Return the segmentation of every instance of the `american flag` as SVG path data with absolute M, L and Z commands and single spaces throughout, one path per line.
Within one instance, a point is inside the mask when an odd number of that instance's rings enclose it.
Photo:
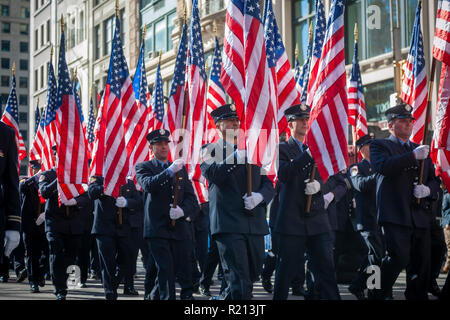
M 419 1 L 416 12 L 411 43 L 408 55 L 407 60 L 404 66 L 404 72 L 402 82 L 402 86 L 401 99 L 405 102 L 413 107 L 412 115 L 416 119 L 413 124 L 413 130 L 410 140 L 416 143 L 422 144 L 426 112 L 428 94 L 427 87 L 427 79 L 423 46 L 423 40 L 420 25 L 421 4 Z
M 318 76 L 319 61 L 321 57 L 323 45 L 325 37 L 326 24 L 324 6 L 322 0 L 316 0 L 316 15 L 315 20 L 314 39 L 313 50 L 312 52 L 309 70 L 309 79 L 307 89 L 307 97 L 306 104 L 311 107 L 313 102 L 314 97 L 313 90 L 316 84 L 316 80 Z
M 56 140 L 57 131 L 55 122 L 56 116 L 56 80 L 52 63 L 50 62 L 48 66 L 47 102 L 45 109 L 42 115 L 38 130 L 35 136 L 30 153 L 30 159 L 33 160 L 41 159 L 42 171 L 46 171 L 52 169 L 55 165 L 55 161 L 53 155 L 52 146 L 56 145 Z
M 301 73 L 297 83 L 297 87 L 301 89 L 301 99 L 300 97 L 301 103 L 306 104 L 307 100 L 307 96 L 308 90 L 307 91 L 309 81 L 309 77 L 310 65 L 312 53 L 312 47 L 313 43 L 311 42 L 310 41 L 308 45 L 306 59 L 301 69 Z
M 37 105 L 35 111 L 35 129 L 34 131 L 35 135 L 38 129 L 41 117 L 39 106 L 40 105 Z
M 450 27 L 449 29 L 450 21 L 450 0 L 439 0 L 436 22 L 435 34 L 433 46 L 433 55 L 436 59 L 441 61 L 447 65 L 450 65 Z
M 190 29 L 188 64 L 188 77 L 187 81 L 188 95 L 188 107 L 186 115 L 186 129 L 189 135 L 184 137 L 188 145 L 186 150 L 184 147 L 187 144 L 183 143 L 183 155 L 186 159 L 187 166 L 189 177 L 192 181 L 199 203 L 203 203 L 207 201 L 207 191 L 204 177 L 200 174 L 201 146 L 206 143 L 207 108 L 206 103 L 206 80 L 207 78 L 204 67 L 204 57 L 202 37 L 199 13 L 197 0 L 193 1 Z
M 244 102 L 243 97 L 245 97 L 245 79 L 244 56 L 244 0 L 229 0 L 227 8 L 226 21 L 225 25 L 223 50 L 224 52 L 224 58 L 222 66 L 220 81 L 228 94 L 231 97 L 235 104 L 237 113 L 241 119 L 244 115 Z M 244 124 L 241 120 L 241 128 L 243 129 Z
M 18 158 L 19 162 L 27 156 L 27 154 L 22 136 L 20 132 L 19 123 L 18 103 L 17 99 L 16 90 L 16 83 L 15 74 L 13 74 L 12 79 L 12 84 L 11 89 L 3 115 L 1 119 L 2 122 L 14 129 L 15 133 L 16 142 L 18 150 Z
M 301 67 L 298 59 L 297 52 L 296 55 L 294 63 L 294 78 L 296 83 L 298 83 L 298 80 L 300 76 L 301 71 Z M 295 49 L 298 50 L 298 49 L 299 48 Z
M 143 126 L 138 137 L 137 136 L 138 141 L 137 145 L 133 152 L 132 157 L 134 164 L 149 160 L 149 145 L 146 136 L 149 131 L 150 121 L 148 97 L 148 93 L 147 91 L 148 85 L 146 75 L 144 54 L 145 56 L 145 48 L 143 40 L 140 50 L 140 54 L 133 81 L 133 87 L 136 101 L 138 101 L 139 112 L 140 116 L 139 122 Z M 130 167 L 131 173 L 131 177 L 135 178 L 135 166 Z
M 75 99 L 78 112 L 79 116 L 80 116 L 80 120 L 83 125 L 84 128 L 85 126 L 84 117 L 82 109 L 81 100 L 78 93 L 80 85 L 77 79 L 78 78 L 74 78 L 73 85 L 73 92 Z
M 63 31 L 61 36 L 58 66 L 58 83 L 56 99 L 56 120 L 55 122 L 57 130 L 56 141 L 58 161 L 56 165 L 56 170 L 58 181 L 59 198 L 63 204 L 85 192 L 83 185 L 88 183 L 88 145 L 85 130 L 83 130 L 82 121 L 81 104 L 71 83 L 65 57 L 65 36 Z
M 164 118 L 164 122 L 163 127 L 170 132 L 172 138 L 169 144 L 170 154 L 170 158 L 173 159 L 179 158 L 176 154 L 177 143 L 180 137 L 180 130 L 182 126 L 182 117 L 185 94 L 186 63 L 188 47 L 187 46 L 187 24 L 185 23 L 183 27 L 175 64 L 174 74 L 172 80 L 169 98 L 167 108 L 167 114 Z
M 221 49 L 217 37 L 215 37 L 215 46 L 208 85 L 208 89 L 207 100 L 208 133 L 207 142 L 209 143 L 213 142 L 218 139 L 217 133 L 214 121 L 210 115 L 212 111 L 225 104 L 226 104 L 226 95 L 225 90 L 222 85 L 220 81 L 220 75 L 222 64 Z
M 344 39 L 344 18 L 345 2 L 341 0 L 333 0 L 331 4 L 330 13 L 324 40 L 324 45 L 317 69 L 317 75 L 311 93 L 313 98 L 311 108 L 311 114 L 309 122 L 309 129 L 306 135 L 306 142 L 314 158 L 320 174 L 325 181 L 331 176 L 347 168 L 348 158 L 347 146 L 348 126 L 348 118 L 347 114 L 348 104 L 347 100 Z
M 287 108 L 300 103 L 300 96 L 296 86 L 296 84 L 289 60 L 288 59 L 284 45 L 278 29 L 272 6 L 272 0 L 265 0 L 264 17 L 264 34 L 267 60 L 275 85 L 275 93 L 278 97 L 272 101 L 278 109 L 278 119 L 277 117 L 279 132 L 281 133 L 287 130 L 287 121 L 284 112 Z
M 95 134 L 94 153 L 91 169 L 91 175 L 95 175 L 104 177 L 104 186 L 105 194 L 116 198 L 119 194 L 119 190 L 122 185 L 126 184 L 126 178 L 129 173 L 131 154 L 137 144 L 137 140 L 133 140 L 133 134 L 134 130 L 142 130 L 138 122 L 140 115 L 133 91 L 132 81 L 129 75 L 128 67 L 125 59 L 122 42 L 120 36 L 120 20 L 116 17 L 111 57 L 107 81 L 102 105 L 99 110 L 98 124 L 94 130 Z
M 450 56 L 449 54 L 450 48 L 449 44 L 450 40 L 450 0 L 441 0 L 439 2 L 436 22 L 436 26 L 433 50 L 433 54 L 436 59 L 442 62 L 440 83 L 438 95 L 438 102 L 436 110 L 436 124 L 432 141 L 430 155 L 436 167 L 436 175 L 440 175 L 447 188 L 450 189 L 450 108 L 448 107 L 450 100 Z
M 366 116 L 366 110 L 360 70 L 358 58 L 358 44 L 355 40 L 354 47 L 354 54 L 352 63 L 352 67 L 348 84 L 348 120 L 351 125 L 355 128 L 355 141 L 368 133 L 367 123 Z
M 156 130 L 161 129 L 163 124 L 164 118 L 164 98 L 163 89 L 162 78 L 160 70 L 160 64 L 158 64 L 156 73 L 155 78 L 155 82 L 152 94 L 151 106 L 152 108 L 152 121 L 153 123 L 152 130 Z
M 88 116 L 87 134 L 87 138 L 90 152 L 92 152 L 93 148 L 93 144 L 95 139 L 94 133 L 95 121 L 96 121 L 94 107 L 92 97 L 91 95 L 90 102 Z
M 244 51 L 245 93 L 244 97 L 245 113 L 245 118 L 241 116 L 241 122 L 244 122 L 244 131 L 246 135 L 246 144 L 248 163 L 262 167 L 263 172 L 267 174 L 272 174 L 275 167 L 274 159 L 277 159 L 277 145 L 279 140 L 277 115 L 278 111 L 277 105 L 276 76 L 274 69 L 277 65 L 277 56 L 267 57 L 265 43 L 263 26 L 260 16 L 260 6 L 258 0 L 246 0 L 244 7 Z M 274 43 L 278 46 L 279 42 Z

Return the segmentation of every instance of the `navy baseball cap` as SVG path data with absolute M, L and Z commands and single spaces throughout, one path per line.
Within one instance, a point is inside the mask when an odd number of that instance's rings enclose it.
M 413 108 L 409 105 L 404 103 L 395 106 L 386 110 L 385 114 L 388 122 L 396 118 L 399 119 L 411 118 L 411 119 L 415 120 L 415 119 L 411 113 Z
M 147 134 L 146 138 L 149 142 L 151 144 L 161 141 L 165 141 L 170 142 L 169 138 L 170 134 L 171 133 L 167 130 L 163 129 L 158 129 L 160 130 L 154 130 L 151 132 Z
M 236 108 L 234 104 L 225 104 L 212 111 L 210 114 L 213 119 L 215 123 L 222 120 L 233 119 L 238 119 L 239 121 L 239 118 L 236 112 Z
M 284 113 L 286 117 L 288 122 L 291 121 L 298 119 L 302 119 L 309 118 L 311 109 L 307 105 L 303 104 L 297 104 L 286 109 Z

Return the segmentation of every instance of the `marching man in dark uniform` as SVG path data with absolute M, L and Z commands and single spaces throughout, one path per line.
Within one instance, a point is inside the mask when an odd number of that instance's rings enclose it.
M 372 266 L 380 266 L 384 253 L 384 248 L 381 230 L 377 222 L 376 197 L 376 182 L 377 176 L 370 161 L 370 146 L 373 138 L 368 134 L 356 141 L 356 145 L 363 158 L 362 161 L 350 167 L 349 171 L 351 181 L 354 191 L 354 195 L 356 203 L 356 226 L 362 237 L 368 249 L 366 264 L 360 271 L 358 276 L 349 287 L 349 291 L 355 295 L 359 299 L 364 299 L 364 291 L 367 287 L 367 279 L 371 273 L 367 273 L 367 267 Z M 368 298 L 372 298 L 371 290 L 369 290 Z
M 58 182 L 57 178 L 56 167 L 49 170 L 41 173 L 39 180 L 39 189 L 42 197 L 47 200 L 45 208 L 45 230 L 50 249 L 50 271 L 53 284 L 55 288 L 54 292 L 57 300 L 65 300 L 67 293 L 67 283 L 68 275 L 66 269 L 69 265 L 74 265 L 77 254 L 81 244 L 81 237 L 84 227 L 84 217 L 80 212 L 85 207 L 89 205 L 89 200 L 86 192 L 77 197 L 69 200 L 67 204 L 63 204 L 59 205 L 57 184 Z M 53 153 L 57 162 L 56 146 L 53 146 Z
M 177 277 L 181 288 L 180 299 L 185 300 L 193 299 L 192 295 L 193 291 L 191 255 L 192 251 L 192 235 L 190 222 L 194 219 L 199 209 L 197 199 L 190 181 L 182 159 L 177 159 L 172 163 L 168 162 L 169 143 L 169 131 L 163 129 L 150 132 L 146 137 L 150 144 L 155 157 L 153 160 L 137 164 L 136 169 L 137 180 L 144 192 L 144 208 L 145 212 L 144 225 L 144 238 L 148 239 L 149 247 L 157 268 L 157 283 L 151 293 L 151 299 L 175 300 L 175 277 Z M 173 208 L 174 195 L 175 175 L 179 171 L 178 204 Z
M 279 166 L 278 177 L 280 185 L 278 213 L 274 231 L 279 235 L 278 263 L 275 277 L 274 294 L 274 300 L 287 300 L 289 289 L 292 280 L 298 272 L 299 266 L 305 263 L 304 255 L 307 249 L 313 266 L 314 275 L 320 290 L 320 299 L 340 299 L 339 292 L 337 287 L 333 257 L 333 246 L 330 231 L 330 224 L 324 201 L 330 201 L 325 198 L 321 188 L 323 184 L 320 177 L 310 182 L 310 172 L 314 165 L 314 160 L 310 155 L 308 147 L 303 143 L 308 126 L 309 113 L 310 109 L 305 105 L 296 105 L 288 108 L 285 112 L 291 132 L 291 136 L 287 142 L 280 143 L 279 150 Z M 306 204 L 308 195 L 312 196 L 310 212 L 306 214 Z
M 121 186 L 121 195 L 116 199 L 110 196 L 104 194 L 104 182 L 103 177 L 91 176 L 89 184 L 88 191 L 90 199 L 95 201 L 94 206 L 94 221 L 92 232 L 96 237 L 100 262 L 104 290 L 106 300 L 117 300 L 117 290 L 120 280 L 116 274 L 118 262 L 118 254 L 123 262 L 121 271 L 123 276 L 127 276 L 131 273 L 132 255 L 131 230 L 130 217 L 142 208 L 142 199 L 132 180 L 128 180 L 126 185 Z M 129 295 L 135 295 L 134 288 L 127 288 L 125 285 L 124 294 Z M 122 211 L 121 218 L 120 217 L 120 211 Z
M 416 144 L 409 141 L 413 127 L 412 107 L 406 104 L 401 104 L 389 109 L 385 112 L 391 135 L 388 139 L 374 140 L 370 146 L 370 159 L 374 169 L 378 173 L 377 184 L 376 203 L 379 223 L 382 227 L 383 235 L 385 239 L 387 255 L 381 264 L 381 287 L 380 298 L 386 298 L 395 282 L 401 270 L 407 267 L 407 288 L 405 292 L 406 299 L 428 299 L 427 292 L 427 286 L 429 282 L 429 255 L 430 241 L 429 237 L 430 219 L 430 201 L 438 199 L 439 182 L 435 175 L 435 170 L 429 155 L 429 146 Z M 425 160 L 422 185 L 417 183 L 420 169 L 420 160 Z
M 18 171 L 18 158 L 17 145 L 15 139 L 15 134 L 14 130 L 2 122 L 0 122 L 0 238 L 2 242 L 0 245 L 0 265 L 5 257 L 9 257 L 12 251 L 19 245 L 20 239 L 20 234 L 19 232 L 21 224 L 20 209 L 20 204 L 18 186 L 19 182 Z
M 48 255 L 48 243 L 46 238 L 44 225 L 45 217 L 44 208 L 45 210 L 45 202 L 41 204 L 41 199 L 39 195 L 39 178 L 41 166 L 38 160 L 30 161 L 30 165 L 33 171 L 34 176 L 22 180 L 19 185 L 19 189 L 21 196 L 22 229 L 25 248 L 27 253 L 27 270 L 31 293 L 39 293 L 39 286 L 43 287 L 45 284 L 45 265 L 41 263 L 41 257 Z
M 264 237 L 268 232 L 268 226 L 266 220 L 266 207 L 272 199 L 274 194 L 273 184 L 266 175 L 261 175 L 261 168 L 252 164 L 252 194 L 248 197 L 246 192 L 247 186 L 246 175 L 245 150 L 237 150 L 237 131 L 239 127 L 239 122 L 234 105 L 224 105 L 211 112 L 221 139 L 217 143 L 208 145 L 204 150 L 203 162 L 200 167 L 203 175 L 208 180 L 210 207 L 210 223 L 211 233 L 217 244 L 227 286 L 225 297 L 234 300 L 247 300 L 251 299 L 253 284 L 259 277 L 262 271 L 265 250 L 264 243 Z

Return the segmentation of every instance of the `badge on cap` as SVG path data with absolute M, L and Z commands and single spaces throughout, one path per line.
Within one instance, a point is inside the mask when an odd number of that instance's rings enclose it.
M 162 136 L 163 135 L 165 134 L 165 130 L 164 129 L 160 129 L 159 132 Z
M 406 111 L 411 112 L 412 108 L 412 107 L 408 105 L 406 106 L 405 107 Z
M 352 177 L 356 176 L 358 173 L 358 168 L 357 166 L 353 166 L 350 171 Z
M 306 111 L 307 108 L 306 105 L 302 104 L 300 107 L 302 111 Z
M 236 108 L 234 104 L 233 103 L 230 107 L 231 111 L 234 111 L 232 112 L 236 111 Z

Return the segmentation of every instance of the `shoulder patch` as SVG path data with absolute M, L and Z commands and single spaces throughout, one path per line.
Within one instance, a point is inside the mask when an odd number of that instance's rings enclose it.
M 350 169 L 350 173 L 352 177 L 356 176 L 358 173 L 359 172 L 358 167 L 356 164 L 355 166 L 354 166 Z
M 39 182 L 41 182 L 45 180 L 45 176 L 43 175 L 41 175 L 39 179 Z

